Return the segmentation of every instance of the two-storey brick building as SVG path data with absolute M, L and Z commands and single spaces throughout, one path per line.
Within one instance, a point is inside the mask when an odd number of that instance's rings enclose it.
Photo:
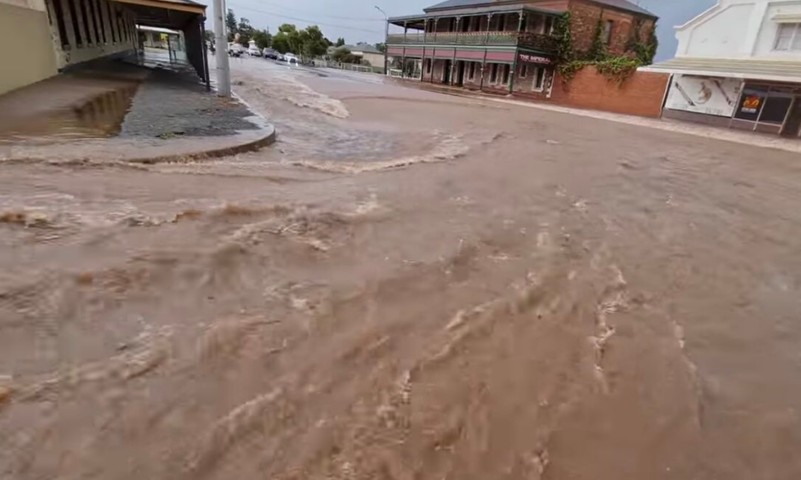
M 549 97 L 555 76 L 555 64 L 559 45 L 555 35 L 560 17 L 566 12 L 571 12 L 570 21 L 574 50 L 580 52 L 589 50 L 599 32 L 609 54 L 623 55 L 634 42 L 646 42 L 653 33 L 657 16 L 626 0 L 448 0 L 425 9 L 423 14 L 389 18 L 389 23 L 404 32 L 390 34 L 387 39 L 388 54 L 399 60 L 405 74 L 414 76 L 423 81 L 500 93 L 512 93 L 539 98 Z

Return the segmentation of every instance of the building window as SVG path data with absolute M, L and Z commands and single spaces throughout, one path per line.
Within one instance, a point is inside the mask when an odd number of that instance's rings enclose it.
M 425 70 L 426 74 L 430 74 L 432 65 L 431 64 L 431 59 L 426 59 L 424 62 Z
M 609 45 L 611 41 L 614 22 L 612 20 L 608 20 L 603 23 L 602 40 L 604 44 Z
M 555 26 L 555 17 L 550 16 L 546 16 L 545 18 L 544 25 L 544 34 L 548 34 L 549 35 L 553 33 Z
M 524 63 L 523 63 L 520 69 L 520 73 L 519 76 L 521 79 L 525 79 L 527 77 L 528 69 L 528 65 Z
M 801 23 L 784 23 L 779 25 L 776 43 L 775 46 L 775 50 L 782 51 L 801 51 Z
M 496 83 L 497 79 L 498 69 L 498 64 L 497 64 L 492 63 L 490 67 L 490 83 Z
M 536 67 L 534 70 L 534 82 L 533 86 L 535 91 L 542 91 L 544 86 L 545 73 L 545 69 L 542 67 Z
M 470 62 L 469 73 L 469 78 L 471 81 L 475 79 L 476 67 L 476 62 Z

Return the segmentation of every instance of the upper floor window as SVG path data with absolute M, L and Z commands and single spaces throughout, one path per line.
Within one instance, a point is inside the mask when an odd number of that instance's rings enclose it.
M 801 23 L 781 23 L 779 27 L 775 46 L 775 50 L 782 51 L 801 51 Z
M 602 38 L 603 44 L 609 45 L 611 41 L 612 32 L 614 23 L 612 20 L 608 20 L 603 23 Z

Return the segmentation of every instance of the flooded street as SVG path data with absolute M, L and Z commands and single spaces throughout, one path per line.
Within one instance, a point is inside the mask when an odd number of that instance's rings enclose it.
M 0 479 L 180 479 L 549 480 L 694 479 L 788 480 L 801 478 L 801 161 L 796 154 L 507 104 L 442 95 L 382 82 L 381 77 L 328 70 L 290 70 L 259 59 L 233 60 L 235 92 L 277 126 L 279 142 L 263 151 L 196 163 L 144 165 L 66 165 L 34 163 L 0 164 Z

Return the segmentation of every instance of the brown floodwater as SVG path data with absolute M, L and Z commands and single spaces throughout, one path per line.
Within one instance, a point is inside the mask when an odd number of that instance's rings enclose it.
M 0 479 L 554 479 L 618 480 L 623 479 L 798 479 L 801 473 L 801 167 L 798 155 L 542 110 L 439 95 L 382 83 L 379 78 L 330 71 L 324 76 L 248 59 L 233 63 L 240 95 L 277 125 L 280 141 L 268 150 L 208 162 L 144 166 L 15 164 L 0 169 Z

